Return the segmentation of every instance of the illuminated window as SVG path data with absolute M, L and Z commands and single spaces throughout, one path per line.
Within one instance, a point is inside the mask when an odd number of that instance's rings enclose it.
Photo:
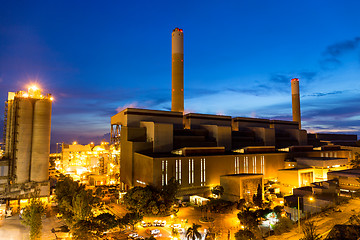
M 248 162 L 248 157 L 246 157 L 248 156 L 244 157 L 244 173 L 248 173 L 248 165 L 249 167 Z
M 265 169 L 264 164 L 265 166 L 265 156 L 261 156 L 261 173 L 264 174 L 265 174 Z
M 253 171 L 251 172 L 256 174 L 256 156 L 253 156 L 252 159 Z
M 333 152 L 330 152 L 329 155 L 331 157 L 333 157 Z
M 235 157 L 235 174 L 239 174 L 240 172 L 240 158 L 239 157 Z
M 181 171 L 181 159 L 179 160 L 175 160 L 176 166 L 176 172 L 175 176 L 177 181 L 178 181 L 179 184 L 181 184 L 181 174 L 182 176 Z
M 321 153 L 321 157 L 324 157 L 324 153 L 322 151 Z
M 166 160 L 162 160 L 162 186 L 167 185 L 168 181 L 168 161 Z
M 336 159 L 337 156 L 337 152 L 334 152 L 334 156 Z
M 189 159 L 189 184 L 193 184 L 194 182 L 194 159 Z
M 201 158 L 201 186 L 205 186 L 206 182 L 206 170 L 205 165 L 206 167 L 206 161 L 204 157 L 202 160 Z

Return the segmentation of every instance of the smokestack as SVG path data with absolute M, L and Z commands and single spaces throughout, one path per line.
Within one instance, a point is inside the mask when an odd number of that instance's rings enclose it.
M 291 80 L 292 101 L 292 107 L 293 121 L 295 121 L 299 123 L 299 129 L 301 129 L 301 119 L 300 104 L 299 85 L 299 79 L 297 78 L 295 78 Z
M 183 29 L 175 28 L 172 33 L 172 106 L 171 111 L 182 112 L 184 111 L 184 70 L 183 66 L 184 62 L 183 63 L 184 58 L 183 43 Z

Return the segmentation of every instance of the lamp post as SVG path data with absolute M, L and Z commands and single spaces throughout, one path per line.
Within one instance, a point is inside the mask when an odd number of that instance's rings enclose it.
M 300 197 L 298 195 L 297 199 L 298 197 L 298 225 L 299 235 L 301 231 L 300 218 L 300 200 L 299 202 Z
M 312 216 L 312 203 L 310 206 L 310 219 Z M 311 195 L 311 197 L 309 197 L 309 201 L 312 202 L 314 201 L 314 199 Z

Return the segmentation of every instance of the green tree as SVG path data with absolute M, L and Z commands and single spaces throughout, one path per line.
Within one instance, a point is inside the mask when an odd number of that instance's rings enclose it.
M 201 235 L 199 231 L 197 230 L 202 226 L 194 223 L 193 223 L 192 227 L 189 227 L 186 232 L 186 238 L 189 239 L 196 240 L 196 238 L 199 239 L 201 239 Z
M 243 230 L 239 230 L 239 231 L 235 233 L 235 236 L 234 234 L 236 240 L 255 240 L 256 238 L 253 232 L 247 229 Z
M 290 231 L 293 227 L 293 223 L 290 219 L 285 217 L 281 217 L 277 223 L 273 227 L 275 235 L 281 235 L 282 233 Z
M 129 212 L 131 213 L 126 213 L 122 219 L 121 220 L 124 225 L 128 225 L 132 226 L 133 230 L 135 227 L 135 225 L 143 220 L 143 216 L 140 214 L 136 212 Z
M 258 184 L 257 190 L 257 194 L 255 195 L 254 193 L 253 200 L 254 204 L 257 206 L 261 208 L 263 204 L 262 193 L 262 188 L 260 184 Z
M 30 228 L 30 238 L 31 240 L 40 239 L 42 226 L 42 222 L 41 218 L 44 214 L 45 212 L 45 208 L 43 204 L 38 197 L 34 197 L 30 199 L 30 205 L 26 206 L 24 211 L 22 215 L 23 221 L 24 224 L 29 226 Z
M 317 227 L 313 221 L 308 221 L 303 225 L 302 229 L 304 236 L 301 240 L 319 240 L 321 239 L 321 235 L 319 234 L 317 234 Z
M 172 228 L 171 234 L 172 238 L 179 238 L 180 236 L 180 234 L 176 228 Z
M 354 157 L 355 158 L 350 161 L 350 166 L 354 169 L 359 169 L 360 167 L 360 154 L 357 152 L 355 152 Z
M 245 209 L 245 210 L 238 213 L 237 216 L 241 223 L 242 224 L 243 224 L 246 230 L 251 230 L 257 228 L 257 227 L 259 223 L 258 216 L 256 212 L 248 210 L 250 209 L 248 208 Z
M 85 220 L 89 220 L 93 216 L 92 209 L 94 206 L 97 199 L 93 197 L 92 192 L 93 191 L 89 190 L 81 189 L 73 198 L 72 204 L 73 206 L 72 210 L 75 221 Z
M 211 189 L 212 194 L 213 194 L 219 197 L 220 199 L 221 195 L 223 195 L 224 191 L 224 190 L 223 186 L 219 185 L 216 186 Z

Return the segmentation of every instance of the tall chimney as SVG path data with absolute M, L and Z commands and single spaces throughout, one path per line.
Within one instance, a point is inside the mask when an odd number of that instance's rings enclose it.
M 172 106 L 171 111 L 181 112 L 185 111 L 184 110 L 184 71 L 183 62 L 184 58 L 183 43 L 183 29 L 175 28 L 172 33 Z
M 299 79 L 297 78 L 295 78 L 291 80 L 292 101 L 292 107 L 293 121 L 295 121 L 299 123 L 299 129 L 301 129 L 301 119 L 300 104 L 299 85 Z

